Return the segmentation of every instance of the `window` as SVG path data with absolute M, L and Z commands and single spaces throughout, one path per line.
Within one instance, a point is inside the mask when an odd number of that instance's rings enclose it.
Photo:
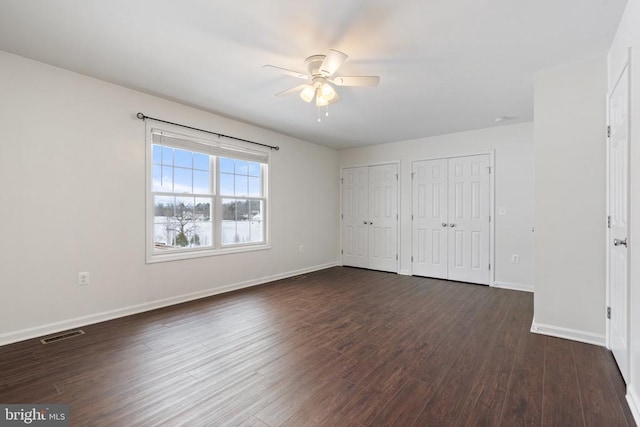
M 148 126 L 150 146 L 148 152 L 148 207 L 147 260 L 151 262 L 195 257 L 267 248 L 266 214 L 268 154 L 233 145 L 225 146 L 216 141 L 199 136 L 178 134 L 170 130 Z

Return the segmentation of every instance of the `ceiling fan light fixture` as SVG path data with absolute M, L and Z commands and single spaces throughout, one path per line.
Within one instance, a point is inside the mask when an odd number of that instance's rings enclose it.
M 322 89 L 318 88 L 316 92 L 316 105 L 319 107 L 328 105 L 330 100 L 322 94 Z M 335 93 L 334 91 L 334 95 L 335 97 Z
M 324 82 L 320 87 L 319 89 L 322 96 L 324 98 L 328 101 L 331 101 L 336 96 L 336 92 L 334 88 L 327 82 Z
M 309 103 L 313 100 L 315 93 L 316 92 L 313 86 L 309 85 L 305 85 L 305 86 L 300 93 L 300 98 L 304 101 Z

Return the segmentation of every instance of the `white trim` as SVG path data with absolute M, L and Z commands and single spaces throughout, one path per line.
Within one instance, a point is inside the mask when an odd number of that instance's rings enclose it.
M 336 262 L 324 264 L 291 271 L 235 283 L 191 293 L 153 301 L 85 316 L 70 319 L 11 332 L 0 334 L 0 346 L 43 336 L 67 330 L 140 313 L 228 292 L 271 282 L 336 266 Z
M 411 275 L 411 271 L 406 269 L 402 269 L 398 271 L 398 274 L 401 275 L 409 276 Z
M 505 282 L 493 282 L 495 283 L 491 286 L 497 288 L 513 290 L 533 293 L 534 289 L 533 285 L 528 285 L 515 283 Z
M 628 386 L 627 391 L 626 398 L 628 405 L 636 423 L 636 424 L 640 425 L 640 399 L 633 385 Z
M 537 323 L 534 317 L 530 331 L 533 333 L 571 340 L 595 345 L 604 346 L 605 344 L 605 335 L 599 334 L 567 328 Z

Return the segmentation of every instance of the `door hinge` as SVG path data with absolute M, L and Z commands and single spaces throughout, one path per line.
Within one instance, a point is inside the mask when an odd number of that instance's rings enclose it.
M 397 253 L 395 259 L 396 257 L 396 262 L 398 260 L 398 256 Z
M 607 216 L 607 228 L 609 228 L 610 230 L 611 226 L 611 216 Z
M 344 182 L 344 178 L 340 178 L 341 183 L 343 184 Z
M 396 180 L 400 179 L 399 178 L 399 174 L 397 173 L 394 175 L 396 176 Z
M 610 138 L 611 136 L 611 127 L 609 124 L 607 127 L 607 138 Z
M 396 220 L 400 219 L 399 218 L 397 213 L 396 216 Z
M 490 224 L 491 221 L 491 216 L 490 214 L 488 218 Z
M 342 213 L 341 215 L 341 219 L 344 219 L 344 217 Z
M 488 169 L 488 173 L 491 174 L 492 170 L 492 166 L 488 166 L 487 169 Z
M 411 175 L 411 179 L 414 179 L 415 172 L 412 172 Z
M 344 254 L 343 250 L 341 250 L 341 254 Z
M 488 269 L 491 270 L 491 264 L 489 263 Z
M 414 258 L 412 255 L 411 257 L 411 262 L 415 261 L 414 260 Z
M 609 307 L 611 306 L 607 307 L 607 319 L 611 319 L 611 307 Z
M 414 220 L 414 216 L 412 213 L 411 218 L 412 222 Z

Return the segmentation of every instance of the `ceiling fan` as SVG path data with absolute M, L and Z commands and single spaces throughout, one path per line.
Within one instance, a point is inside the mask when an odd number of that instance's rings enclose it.
M 319 107 L 326 106 L 337 102 L 341 99 L 334 86 L 369 87 L 373 87 L 378 85 L 380 80 L 379 76 L 334 76 L 335 73 L 348 57 L 347 55 L 339 51 L 331 49 L 327 55 L 314 55 L 306 58 L 305 63 L 307 69 L 307 73 L 299 72 L 272 65 L 264 65 L 263 67 L 276 69 L 287 75 L 304 80 L 308 82 L 275 94 L 275 96 L 286 96 L 297 92 L 303 101 L 310 103 L 315 99 L 315 104 Z

